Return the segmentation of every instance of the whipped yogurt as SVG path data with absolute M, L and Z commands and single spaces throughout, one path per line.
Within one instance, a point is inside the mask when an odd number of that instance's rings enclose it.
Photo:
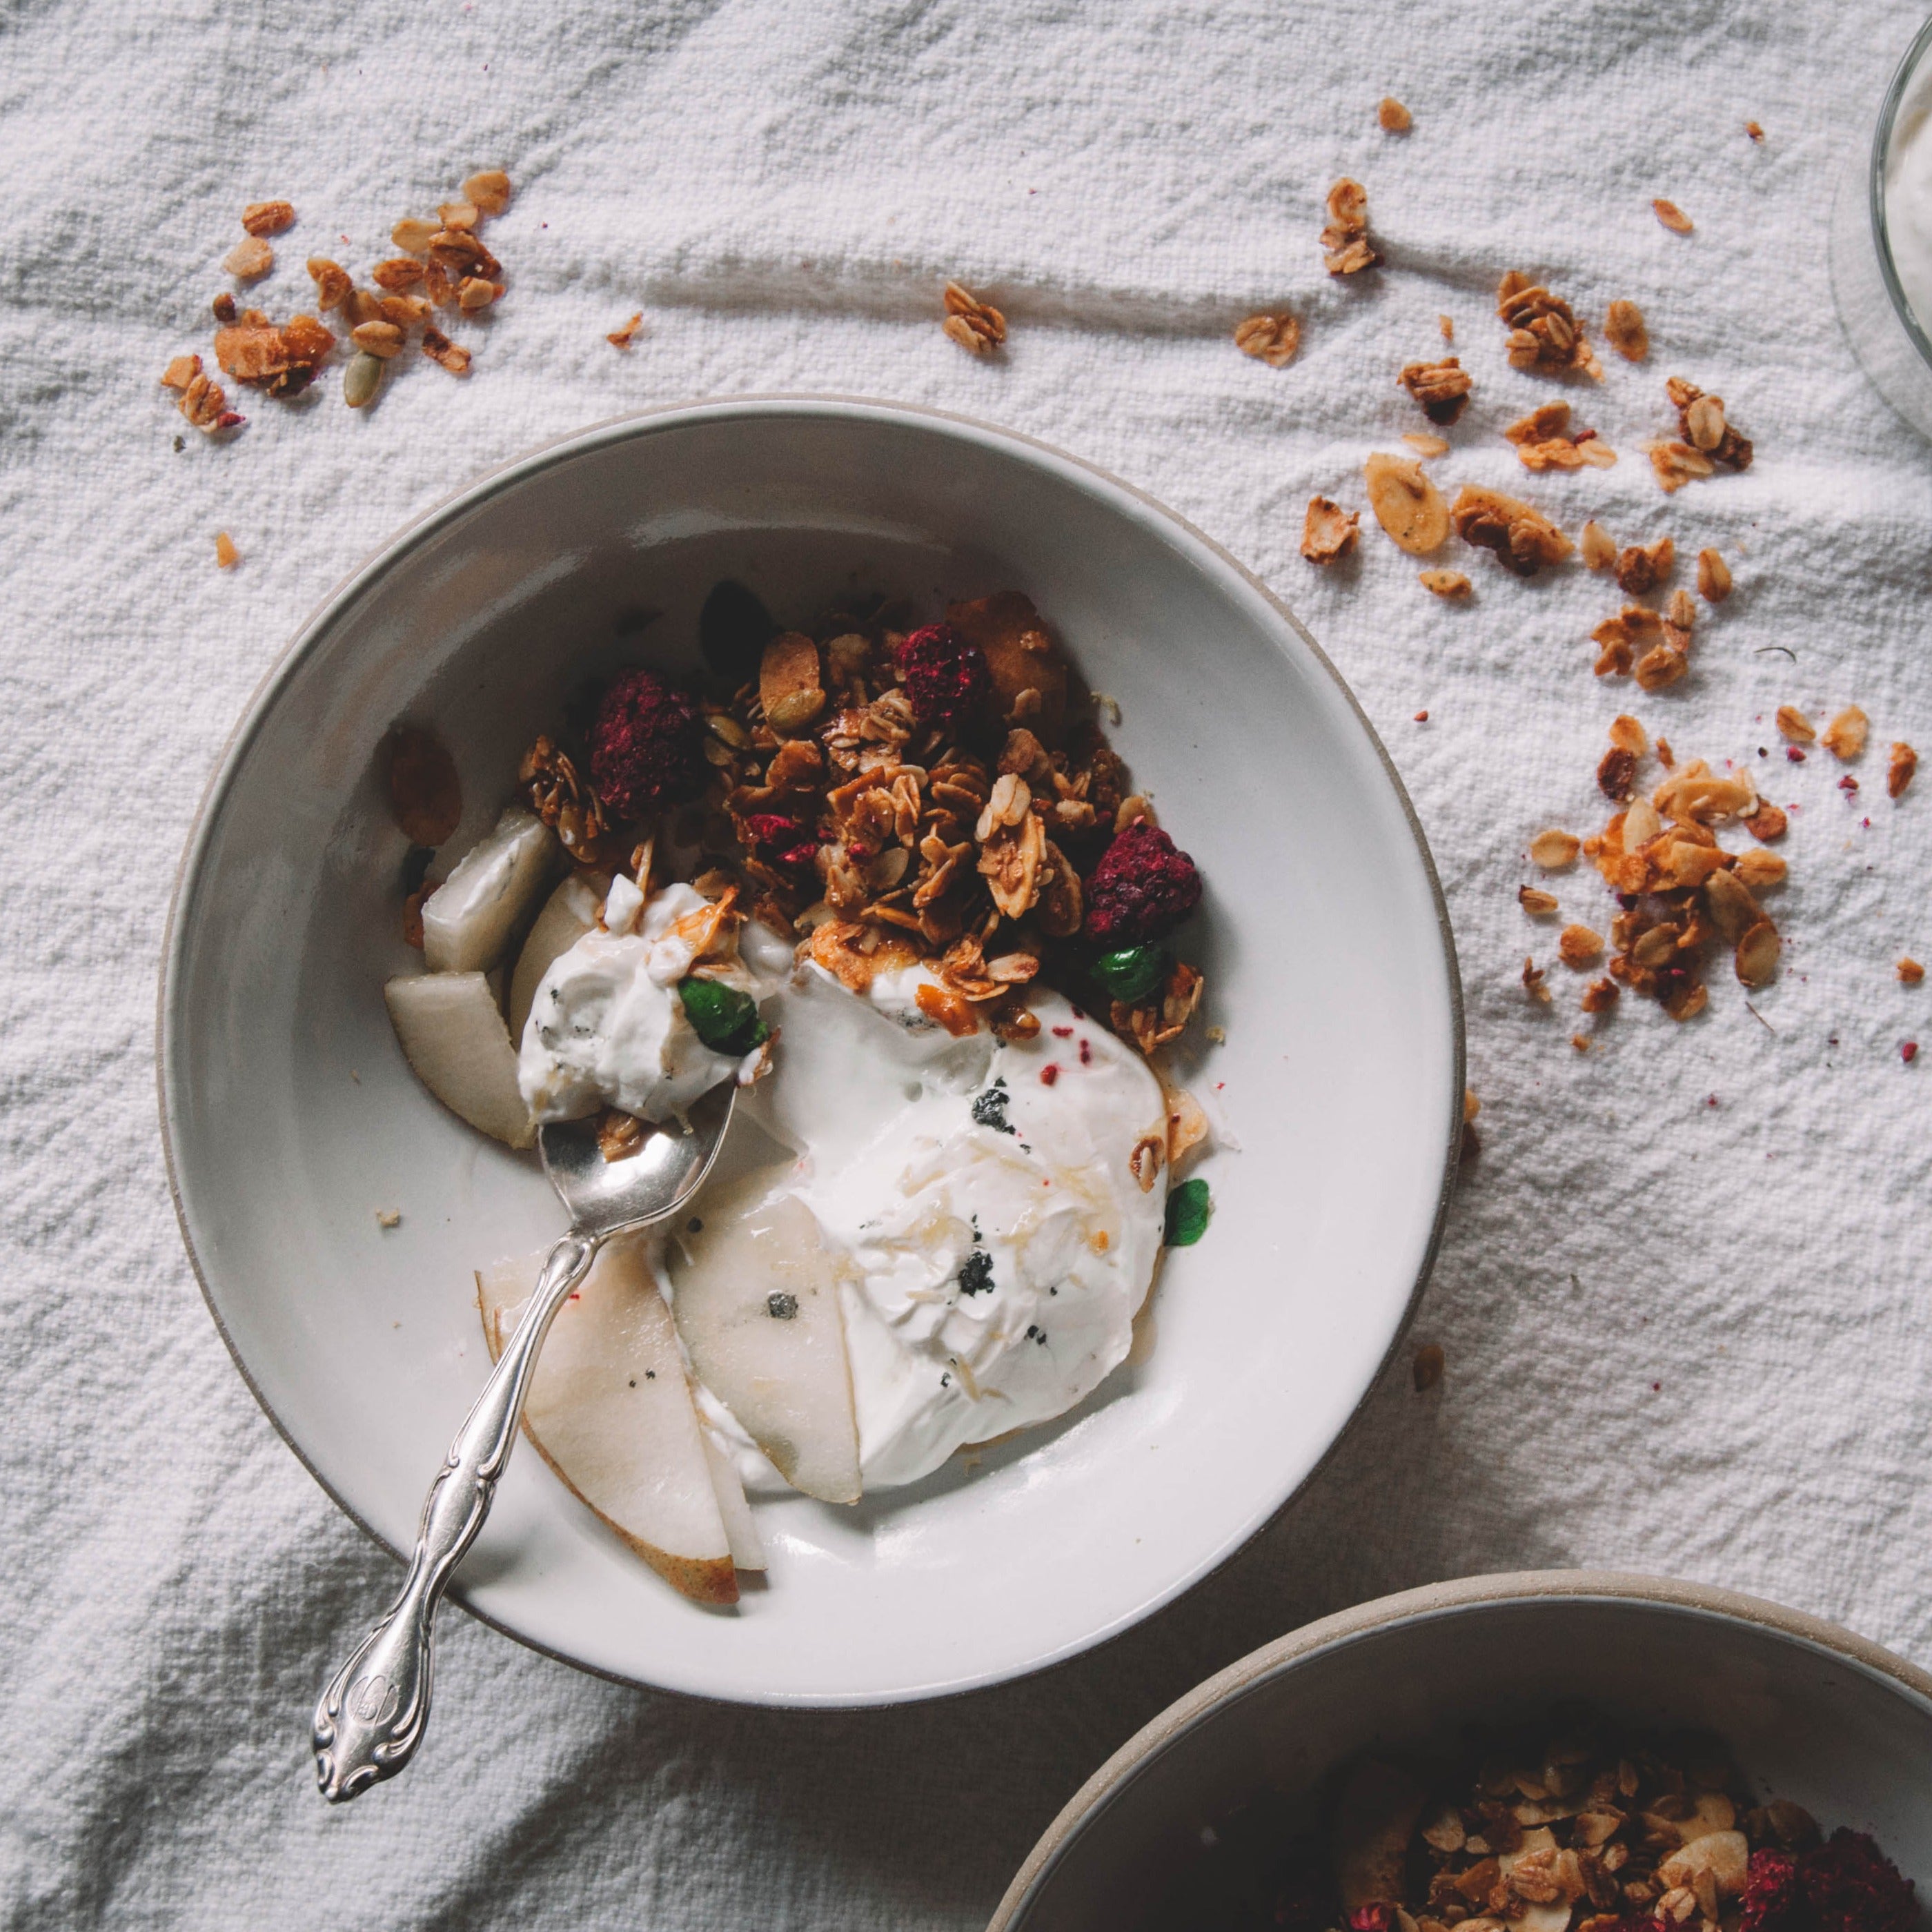
M 1162 1244 L 1167 1176 L 1136 1144 L 1149 1138 L 1165 1148 L 1165 1104 L 1160 1084 L 1140 1057 L 1058 994 L 1041 992 L 1031 1003 L 1041 1030 L 1031 1041 L 1002 1042 L 986 1028 L 956 1039 L 919 1009 L 918 988 L 941 983 L 923 964 L 880 974 L 863 997 L 807 963 L 768 1009 L 784 1040 L 774 1072 L 746 1103 L 770 1133 L 796 1155 L 764 1198 L 794 1193 L 815 1218 L 838 1278 L 866 1488 L 910 1483 L 931 1472 L 958 1449 L 1063 1414 L 1125 1358 Z M 719 1428 L 743 1463 L 742 1432 Z
M 1901 105 L 1888 142 L 1885 164 L 1885 209 L 1886 234 L 1899 283 L 1922 328 L 1932 334 L 1932 88 L 1923 84 L 1923 76 L 1912 98 Z
M 634 883 L 621 877 L 613 883 L 604 908 L 606 928 L 588 932 L 550 964 L 535 993 L 518 1055 L 518 1084 L 533 1118 L 540 1121 L 580 1118 L 605 1105 L 659 1124 L 682 1116 L 705 1091 L 746 1071 L 749 1063 L 708 1048 L 691 1024 L 677 989 L 704 947 L 712 907 L 692 886 L 670 884 L 645 902 Z M 703 974 L 764 1002 L 776 991 L 792 964 L 790 945 L 754 920 L 741 928 L 734 954 L 706 956 Z

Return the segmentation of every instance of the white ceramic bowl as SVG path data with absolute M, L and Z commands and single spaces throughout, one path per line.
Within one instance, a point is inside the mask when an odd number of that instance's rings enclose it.
M 989 1932 L 1174 1932 L 1195 1922 L 1172 1911 L 1172 1892 L 1201 1854 L 1203 1830 L 1271 1791 L 1292 1804 L 1338 1767 L 1370 1750 L 1455 1743 L 1469 1722 L 1546 1720 L 1554 1702 L 1582 1700 L 1638 1727 L 1705 1729 L 1720 1736 L 1756 1790 L 1803 1804 L 1827 1831 L 1843 1824 L 1870 1832 L 1923 1895 L 1932 1876 L 1932 1676 L 1834 1624 L 1732 1592 L 1658 1578 L 1581 1570 L 1472 1578 L 1388 1597 L 1306 1627 L 1237 1663 L 1162 1713 L 1119 1750 L 1069 1803 L 1030 1856 L 992 1922 Z
M 487 1370 L 470 1278 L 477 1262 L 550 1239 L 562 1218 L 538 1169 L 446 1115 L 408 1073 L 390 1032 L 380 987 L 412 962 L 397 932 L 403 842 L 383 806 L 371 754 L 394 719 L 428 721 L 456 751 L 472 836 L 494 816 L 529 737 L 584 678 L 628 660 L 694 666 L 695 612 L 714 580 L 737 576 L 794 622 L 855 582 L 924 602 L 1021 586 L 1058 627 L 1088 679 L 1123 707 L 1115 740 L 1208 881 L 1199 954 L 1226 1046 L 1202 1051 L 1196 1074 L 1241 1143 L 1208 1164 L 1217 1213 L 1199 1246 L 1173 1255 L 1157 1292 L 1154 1347 L 1062 1422 L 850 1510 L 789 1498 L 764 1510 L 770 1580 L 728 1614 L 694 1608 L 634 1558 L 527 1453 L 516 1460 L 455 1593 L 476 1613 L 543 1650 L 624 1679 L 754 1702 L 860 1705 L 958 1690 L 1039 1668 L 1126 1627 L 1208 1572 L 1264 1524 L 1321 1461 L 1396 1340 L 1432 1254 L 1460 1132 L 1462 1030 L 1452 949 L 1424 843 L 1385 757 L 1334 672 L 1288 612 L 1220 550 L 1167 511 L 1087 466 L 1012 434 L 934 414 L 832 398 L 734 400 L 613 423 L 537 452 L 478 484 L 406 532 L 330 598 L 262 686 L 226 754 L 188 848 L 171 920 L 160 1015 L 163 1119 L 184 1233 L 218 1322 L 262 1404 L 332 1496 L 392 1550 L 412 1541 L 424 1486 Z

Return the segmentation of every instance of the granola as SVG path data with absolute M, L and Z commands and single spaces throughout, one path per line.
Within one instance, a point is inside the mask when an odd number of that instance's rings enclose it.
M 1449 512 L 1456 533 L 1470 544 L 1492 550 L 1504 566 L 1518 575 L 1527 577 L 1569 555 L 1574 546 L 1558 527 L 1528 504 L 1497 492 L 1473 485 L 1463 486 Z
M 1600 381 L 1604 372 L 1570 304 L 1517 271 L 1510 271 L 1502 278 L 1498 290 L 1497 311 L 1508 331 L 1508 358 L 1512 368 L 1523 370 L 1556 374 L 1580 371 Z
M 1006 320 L 1000 310 L 976 298 L 958 282 L 950 280 L 944 289 L 944 332 L 951 340 L 976 356 L 990 356 L 1004 345 L 1006 335 Z
M 1252 314 L 1235 326 L 1233 340 L 1243 352 L 1278 368 L 1286 366 L 1298 353 L 1302 333 L 1299 320 L 1291 313 L 1284 310 Z
M 1411 395 L 1431 422 L 1445 426 L 1454 424 L 1462 413 L 1473 388 L 1473 378 L 1461 368 L 1459 358 L 1450 356 L 1433 363 L 1417 362 L 1404 365 L 1398 377 L 1399 384 Z
M 1318 495 L 1310 499 L 1306 514 L 1300 552 L 1306 560 L 1318 565 L 1328 565 L 1348 553 L 1357 544 L 1359 526 L 1359 512 L 1346 512 L 1333 500 Z
M 1325 201 L 1328 220 L 1319 237 L 1324 267 L 1330 275 L 1348 275 L 1381 264 L 1384 259 L 1369 236 L 1366 191 L 1361 184 L 1346 177 L 1334 184 Z

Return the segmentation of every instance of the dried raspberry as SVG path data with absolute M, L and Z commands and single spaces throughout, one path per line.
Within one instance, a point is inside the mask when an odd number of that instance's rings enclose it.
M 1740 1932 L 1798 1932 L 1798 1920 L 1803 1911 L 1803 1901 L 1798 1882 L 1796 1860 L 1787 1853 L 1767 1849 L 1753 1852 L 1749 1861 L 1742 1899 L 1742 1914 Z
M 904 638 L 895 656 L 916 723 L 922 728 L 968 726 L 978 721 L 986 710 L 992 687 L 983 650 L 948 624 L 941 623 L 914 632 Z
M 590 734 L 591 776 L 595 790 L 614 820 L 633 819 L 654 806 L 689 799 L 701 788 L 707 770 L 703 756 L 701 716 L 695 700 L 648 670 L 638 668 L 621 674 L 604 694 Z
M 1840 1827 L 1827 1843 L 1802 1855 L 1797 1862 L 1797 1881 L 1815 1917 L 1818 1932 L 1910 1932 L 1918 1916 L 1912 1886 L 1882 1853 L 1870 1836 Z
M 742 822 L 747 834 L 762 854 L 788 866 L 808 865 L 815 861 L 818 846 L 808 828 L 793 818 L 778 814 L 748 814 Z
M 1085 930 L 1088 938 L 1114 948 L 1142 943 L 1166 935 L 1193 911 L 1201 897 L 1201 878 L 1188 854 L 1178 851 L 1167 834 L 1140 819 L 1117 835 L 1100 860 L 1089 882 Z
M 1387 1903 L 1375 1902 L 1355 1909 L 1348 1915 L 1347 1923 L 1350 1932 L 1390 1932 L 1394 1922 L 1394 1907 Z

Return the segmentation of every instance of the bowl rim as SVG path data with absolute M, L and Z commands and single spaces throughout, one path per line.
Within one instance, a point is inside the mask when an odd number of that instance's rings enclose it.
M 165 924 L 156 994 L 156 1096 L 168 1191 L 186 1253 L 206 1307 L 239 1376 L 278 1436 L 333 1504 L 379 1548 L 402 1564 L 410 1553 L 379 1532 L 323 1475 L 266 1397 L 225 1323 L 192 1230 L 175 1144 L 171 1096 L 184 1078 L 178 1007 L 188 950 L 184 911 L 227 795 L 271 710 L 302 662 L 359 597 L 435 532 L 530 477 L 602 447 L 687 425 L 753 417 L 804 416 L 892 423 L 964 436 L 1118 492 L 1186 535 L 1262 599 L 1292 632 L 1345 702 L 1372 748 L 1406 820 L 1433 902 L 1450 1034 L 1453 1103 L 1428 1238 L 1387 1348 L 1346 1419 L 1301 1479 L 1246 1536 L 1096 1636 L 1032 1664 L 928 1690 L 860 1700 L 807 1700 L 814 1707 L 884 1706 L 955 1696 L 1058 1668 L 1112 1642 L 1226 1565 L 1268 1528 L 1324 1470 L 1402 1346 L 1439 1252 L 1458 1176 L 1467 1070 L 1465 1006 L 1456 946 L 1443 888 L 1420 817 L 1388 749 L 1348 682 L 1300 620 L 1262 578 L 1203 530 L 1149 493 L 1099 465 L 1024 432 L 956 412 L 842 392 L 772 392 L 680 400 L 610 416 L 537 442 L 445 494 L 366 554 L 322 594 L 257 681 L 215 758 L 177 865 Z M 459 1566 L 446 1595 L 476 1620 L 538 1653 L 610 1682 L 724 1703 L 796 1704 L 781 1691 L 755 1700 L 670 1687 L 581 1660 L 478 1609 L 464 1588 Z
M 1932 45 L 1932 17 L 1928 17 L 1918 30 L 1892 74 L 1876 122 L 1868 168 L 1869 217 L 1879 272 L 1894 313 L 1924 366 L 1932 371 L 1932 340 L 1906 296 L 1894 263 L 1886 206 L 1886 176 L 1895 119 L 1908 89 Z
M 1636 1603 L 1652 1609 L 1742 1624 L 1829 1652 L 1898 1686 L 1932 1707 L 1932 1675 L 1870 1640 L 1828 1620 L 1750 1594 L 1697 1582 L 1642 1573 L 1584 1568 L 1496 1573 L 1442 1581 L 1369 1600 L 1304 1625 L 1238 1659 L 1158 1714 L 1112 1754 L 1064 1806 L 1029 1853 L 989 1922 L 986 1932 L 1009 1932 L 1083 1831 L 1173 1743 L 1228 1704 L 1280 1672 L 1381 1630 L 1515 1604 L 1554 1600 Z

